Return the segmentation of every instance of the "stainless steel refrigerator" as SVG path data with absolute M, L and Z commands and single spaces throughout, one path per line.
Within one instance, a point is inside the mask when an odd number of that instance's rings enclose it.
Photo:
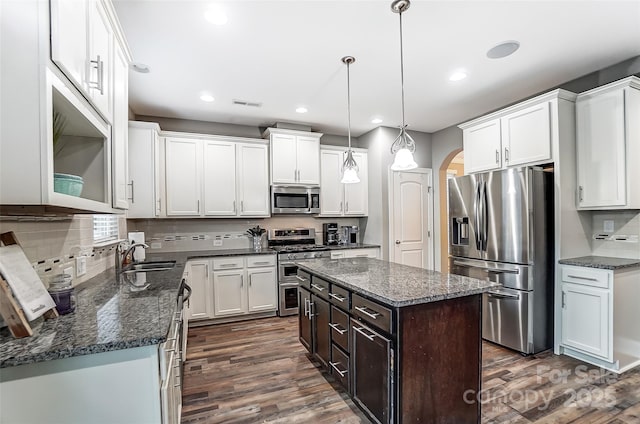
M 553 173 L 538 167 L 523 167 L 457 177 L 449 180 L 449 233 L 450 273 L 500 282 L 504 287 L 483 294 L 482 338 L 527 354 L 531 354 L 553 347 L 554 232 L 553 227 Z

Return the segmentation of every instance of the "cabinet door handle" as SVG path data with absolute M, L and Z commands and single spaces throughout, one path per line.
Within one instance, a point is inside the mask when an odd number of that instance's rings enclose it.
M 244 206 L 243 201 L 240 202 L 241 208 L 241 213 L 245 212 L 244 211 Z
M 505 162 L 509 162 L 509 152 L 508 148 L 505 148 Z
M 347 299 L 344 297 L 333 293 L 329 293 L 328 295 L 333 298 L 339 301 L 339 302 L 343 302 Z
M 583 200 L 583 186 L 579 186 L 579 201 L 582 202 Z
M 345 212 L 348 212 L 349 210 L 349 206 L 348 202 L 349 201 L 345 202 Z
M 249 277 L 249 285 L 251 288 L 252 284 L 252 274 L 250 274 Z
M 329 362 L 330 366 L 342 377 L 344 377 L 348 372 L 348 370 L 344 370 L 344 371 L 341 370 L 336 366 L 341 363 L 339 362 Z
M 589 277 L 585 277 L 573 275 L 567 275 L 567 277 L 576 279 L 589 281 L 596 282 L 599 280 L 596 278 Z
M 378 319 L 376 318 L 382 314 L 376 312 L 372 313 L 368 312 L 366 307 L 360 307 L 356 306 L 355 309 L 361 312 L 367 316 L 373 319 Z
M 245 276 L 241 275 L 241 287 L 243 287 L 244 283 L 244 277 Z
M 97 55 L 96 60 L 91 60 L 90 63 L 94 65 L 94 67 L 97 71 L 97 81 L 94 82 L 92 81 L 89 82 L 89 87 L 99 90 L 101 95 L 105 94 L 104 93 L 104 61 L 101 60 L 100 55 Z
M 308 317 L 308 309 L 309 299 L 305 298 L 304 301 L 304 315 Z
M 364 332 L 364 327 L 352 327 L 355 331 L 359 333 L 369 340 L 374 342 L 375 334 L 372 334 L 370 335 Z
M 563 310 L 566 306 L 566 292 L 563 291 L 562 294 L 561 308 L 563 308 Z
M 131 188 L 131 197 L 128 199 L 131 200 L 131 203 L 135 203 L 134 198 L 134 180 L 130 180 L 132 181 L 128 184 Z
M 311 286 L 313 288 L 321 292 L 325 290 L 325 288 L 323 287 L 312 283 Z
M 235 215 L 236 211 L 236 202 L 234 199 L 233 204 L 233 212 Z
M 329 325 L 330 327 L 341 335 L 345 334 L 347 331 L 347 329 L 342 329 L 339 324 L 329 323 Z
M 341 200 L 340 204 L 340 208 L 339 210 L 342 214 L 343 208 L 343 203 Z
M 198 198 L 197 203 L 197 212 L 199 215 L 200 211 L 200 201 Z
M 313 319 L 314 315 L 313 310 L 314 303 L 310 301 L 309 302 L 309 318 L 310 320 Z
M 498 149 L 496 149 L 495 154 L 496 160 L 496 164 L 499 164 L 499 159 L 500 153 Z

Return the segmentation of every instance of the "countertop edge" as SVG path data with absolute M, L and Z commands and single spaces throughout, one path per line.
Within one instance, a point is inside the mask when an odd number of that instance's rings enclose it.
M 566 265 L 597 269 L 616 270 L 638 267 L 640 267 L 640 259 L 619 258 L 599 256 L 585 256 L 581 257 L 559 259 L 558 263 L 562 265 Z

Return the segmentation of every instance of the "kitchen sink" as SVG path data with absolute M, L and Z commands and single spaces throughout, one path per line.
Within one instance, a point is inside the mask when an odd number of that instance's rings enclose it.
M 147 262 L 136 262 L 128 265 L 123 269 L 123 273 L 143 272 L 156 271 L 162 271 L 171 269 L 175 267 L 177 261 L 149 261 Z

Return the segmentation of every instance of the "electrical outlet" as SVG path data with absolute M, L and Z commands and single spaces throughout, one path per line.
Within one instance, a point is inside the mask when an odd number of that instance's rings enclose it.
M 614 231 L 614 221 L 612 220 L 604 220 L 604 232 L 609 233 L 613 233 Z
M 86 274 L 86 256 L 80 256 L 76 258 L 76 276 L 78 277 L 83 275 Z
M 72 280 L 74 278 L 73 267 L 68 267 L 63 269 L 63 273 L 71 276 Z
M 214 239 L 213 242 L 213 246 L 223 246 L 223 242 L 222 239 Z

